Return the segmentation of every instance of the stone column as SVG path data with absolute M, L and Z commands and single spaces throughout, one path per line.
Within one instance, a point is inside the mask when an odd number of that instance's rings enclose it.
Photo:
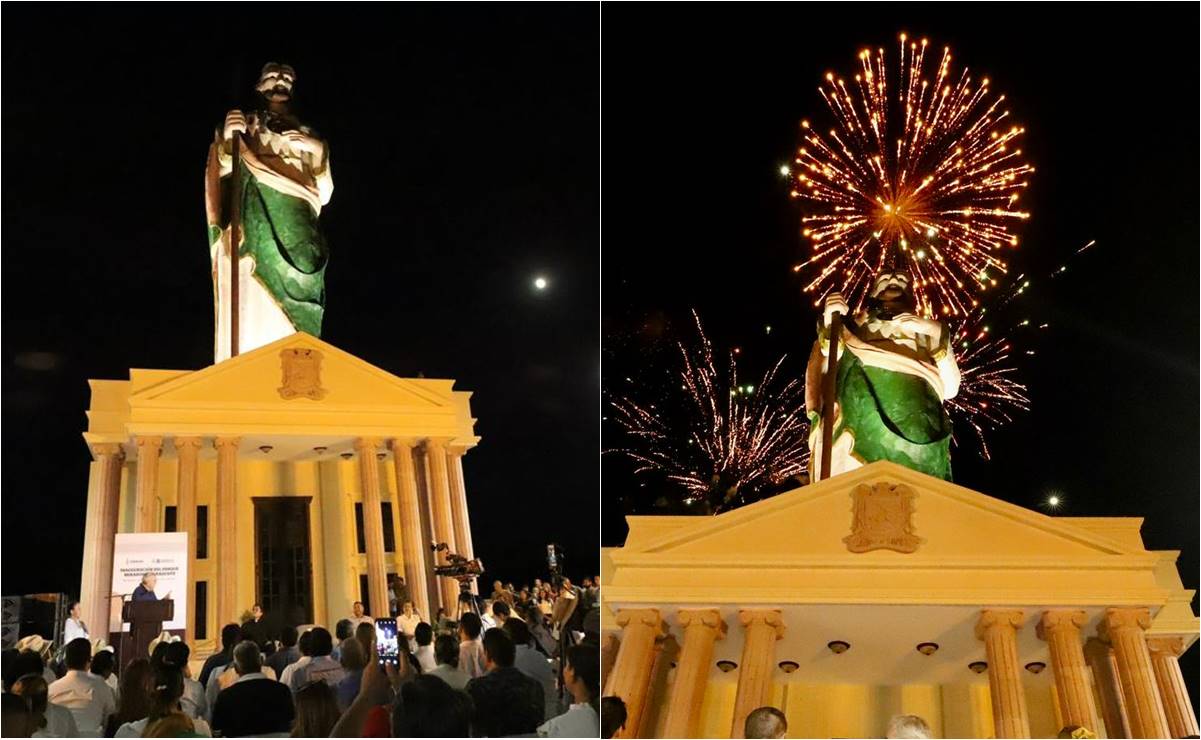
M 1144 631 L 1152 624 L 1148 608 L 1109 608 L 1106 612 L 1099 629 L 1102 639 L 1112 644 L 1117 665 L 1117 674 L 1130 724 L 1131 736 L 1135 738 L 1169 738 L 1167 720 L 1157 687 Z
M 1027 738 L 1031 736 L 1026 702 L 1021 679 L 1022 666 L 1017 653 L 1016 632 L 1023 624 L 1024 616 L 1020 610 L 996 610 L 986 609 L 982 613 L 976 628 L 976 637 L 985 643 L 995 734 L 997 738 Z
M 124 453 L 120 444 L 94 444 L 91 450 L 98 465 L 97 482 L 88 499 L 80 598 L 83 619 L 93 637 L 108 640 L 110 628 L 112 577 L 115 537 L 118 526 L 120 488 L 124 459 Z
M 139 436 L 134 439 L 138 449 L 136 470 L 135 519 L 135 532 L 154 532 L 159 530 L 157 513 L 158 476 L 159 462 L 163 440 L 160 436 Z
M 1112 648 L 1096 637 L 1087 639 L 1084 646 L 1085 659 L 1092 672 L 1099 710 L 1108 738 L 1131 738 L 1129 721 L 1117 675 L 1117 667 Z
M 457 544 L 454 534 L 445 442 L 437 440 L 428 440 L 426 444 L 427 458 L 429 464 L 431 508 L 435 527 L 435 536 L 438 542 L 445 542 L 452 552 L 457 552 Z M 450 578 L 438 578 L 439 586 L 447 616 L 453 619 L 457 612 L 458 584 Z M 442 552 L 435 556 L 435 563 L 444 561 Z
M 214 441 L 217 452 L 217 475 L 216 508 L 217 535 L 215 579 L 217 583 L 216 615 L 218 632 L 226 623 L 238 622 L 239 612 L 237 581 L 238 574 L 237 559 L 237 473 L 239 437 L 219 437 Z
M 663 633 L 663 625 L 660 614 L 657 609 L 620 609 L 616 616 L 617 623 L 622 629 L 621 642 L 613 668 L 604 685 L 603 695 L 620 697 L 626 705 L 627 718 L 624 728 L 614 737 L 625 738 L 637 736 L 646 702 L 655 656 L 655 642 Z
M 195 592 L 196 571 L 195 566 L 197 528 L 196 527 L 196 496 L 198 465 L 198 456 L 203 440 L 197 437 L 175 437 L 174 442 L 178 460 L 177 473 L 177 531 L 186 533 L 188 538 L 187 571 L 188 604 L 193 610 L 192 596 Z M 194 619 L 185 618 L 185 629 L 190 636 L 195 623 Z
M 1188 688 L 1184 682 L 1178 660 L 1185 650 L 1186 640 L 1180 636 L 1153 636 L 1146 639 L 1156 680 L 1165 712 L 1171 738 L 1181 738 L 1199 735 L 1197 717 L 1194 712 Z
M 771 696 L 773 672 L 776 666 L 775 657 L 775 642 L 784 635 L 784 626 L 780 610 L 768 609 L 764 610 L 740 610 L 739 619 L 744 628 L 744 640 L 730 738 L 744 738 L 746 718 L 753 710 L 765 705 Z
M 390 617 L 388 594 L 387 573 L 385 557 L 380 486 L 377 452 L 380 442 L 377 438 L 362 437 L 355 440 L 354 446 L 359 462 L 362 502 L 364 535 L 366 552 L 369 599 L 375 617 Z
M 469 558 L 475 557 L 472 545 L 469 516 L 465 494 L 465 483 L 462 470 L 462 458 L 466 451 L 463 447 L 451 447 L 448 452 L 447 462 L 454 535 L 459 549 L 459 553 Z
M 678 622 L 685 635 L 676 668 L 675 679 L 668 706 L 664 737 L 697 737 L 699 711 L 703 703 L 708 676 L 711 669 L 715 641 L 724 637 L 726 633 L 726 625 L 717 609 L 679 610 Z
M 407 440 L 395 439 L 391 441 L 398 488 L 398 500 L 401 525 L 401 545 L 406 583 L 416 611 L 428 622 L 432 624 L 435 614 L 431 609 L 425 567 L 425 543 L 422 534 L 421 518 L 412 453 L 413 444 Z
M 1036 628 L 1038 637 L 1048 643 L 1051 664 L 1063 725 L 1079 725 L 1097 733 L 1097 714 L 1089 681 L 1082 645 L 1080 629 L 1087 621 L 1087 614 L 1082 610 L 1055 610 L 1044 612 Z

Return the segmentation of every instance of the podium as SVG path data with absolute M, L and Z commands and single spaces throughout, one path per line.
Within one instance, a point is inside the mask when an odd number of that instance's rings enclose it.
M 135 658 L 149 658 L 149 644 L 162 633 L 162 624 L 174 618 L 174 602 L 170 598 L 152 601 L 127 601 L 122 604 L 121 618 L 123 622 L 128 622 L 130 626 L 129 632 L 122 636 L 120 667 L 122 671 Z

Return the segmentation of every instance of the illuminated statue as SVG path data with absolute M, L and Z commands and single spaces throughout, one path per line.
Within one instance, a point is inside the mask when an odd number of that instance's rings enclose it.
M 939 478 L 951 480 L 950 456 L 951 424 L 942 402 L 957 394 L 961 377 L 950 344 L 950 333 L 945 323 L 917 316 L 909 275 L 889 269 L 876 276 L 864 309 L 851 318 L 847 316 L 849 308 L 838 292 L 827 297 L 818 339 L 811 353 L 806 375 L 806 405 L 812 426 L 810 439 L 812 479 L 819 479 L 823 433 L 822 392 L 828 360 L 828 337 L 832 313 L 843 315 L 836 379 L 831 476 L 879 460 L 888 460 Z
M 272 63 L 265 65 L 256 86 L 263 108 L 247 114 L 231 109 L 210 148 L 206 176 L 206 206 L 214 282 L 216 322 L 215 361 L 230 357 L 231 275 L 224 237 L 229 230 L 233 139 L 239 137 L 240 218 L 241 228 L 238 291 L 239 352 L 245 352 L 301 330 L 320 337 L 325 302 L 324 273 L 329 254 L 318 220 L 321 209 L 330 199 L 333 188 L 327 144 L 292 115 L 290 106 L 296 74 L 290 66 Z

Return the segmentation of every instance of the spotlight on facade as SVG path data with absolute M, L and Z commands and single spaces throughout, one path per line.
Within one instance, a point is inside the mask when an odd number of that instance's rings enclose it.
M 349 460 L 353 458 L 353 456 L 354 456 L 352 452 L 343 452 L 345 453 L 341 453 L 340 457 L 345 460 Z
M 269 445 L 262 445 L 258 447 L 259 451 L 265 454 L 269 453 L 273 450 L 273 446 Z
M 1046 663 L 1039 661 L 1035 661 L 1025 665 L 1025 669 L 1036 675 L 1041 673 L 1046 667 Z
M 378 454 L 377 452 L 377 459 L 381 461 L 385 459 L 386 455 L 387 454 L 383 452 L 379 452 Z
M 724 673 L 729 673 L 737 668 L 737 663 L 729 660 L 718 660 L 716 666 Z
M 938 651 L 939 647 L 938 643 L 928 642 L 924 642 L 916 645 L 916 650 L 922 654 L 928 656 L 932 655 Z
M 983 661 L 976 661 L 969 664 L 968 668 L 975 673 L 980 674 L 984 673 L 987 669 L 987 663 Z
M 784 673 L 789 674 L 793 673 L 799 668 L 799 664 L 797 662 L 789 660 L 779 662 L 778 666 Z
M 313 448 L 314 452 L 318 454 L 323 454 L 328 448 L 324 446 L 317 446 Z
M 845 641 L 839 640 L 828 642 L 827 646 L 834 654 L 841 654 L 850 649 L 851 645 Z

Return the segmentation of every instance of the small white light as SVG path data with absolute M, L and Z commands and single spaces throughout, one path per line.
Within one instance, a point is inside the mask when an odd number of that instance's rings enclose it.
M 537 276 L 534 281 L 534 287 L 538 290 L 545 290 L 548 286 L 548 281 L 543 276 Z
M 789 165 L 781 165 L 779 169 L 781 176 L 789 176 L 791 172 Z
M 1051 496 L 1048 500 L 1048 504 L 1053 507 L 1059 506 L 1060 501 L 1059 497 L 1055 496 Z

